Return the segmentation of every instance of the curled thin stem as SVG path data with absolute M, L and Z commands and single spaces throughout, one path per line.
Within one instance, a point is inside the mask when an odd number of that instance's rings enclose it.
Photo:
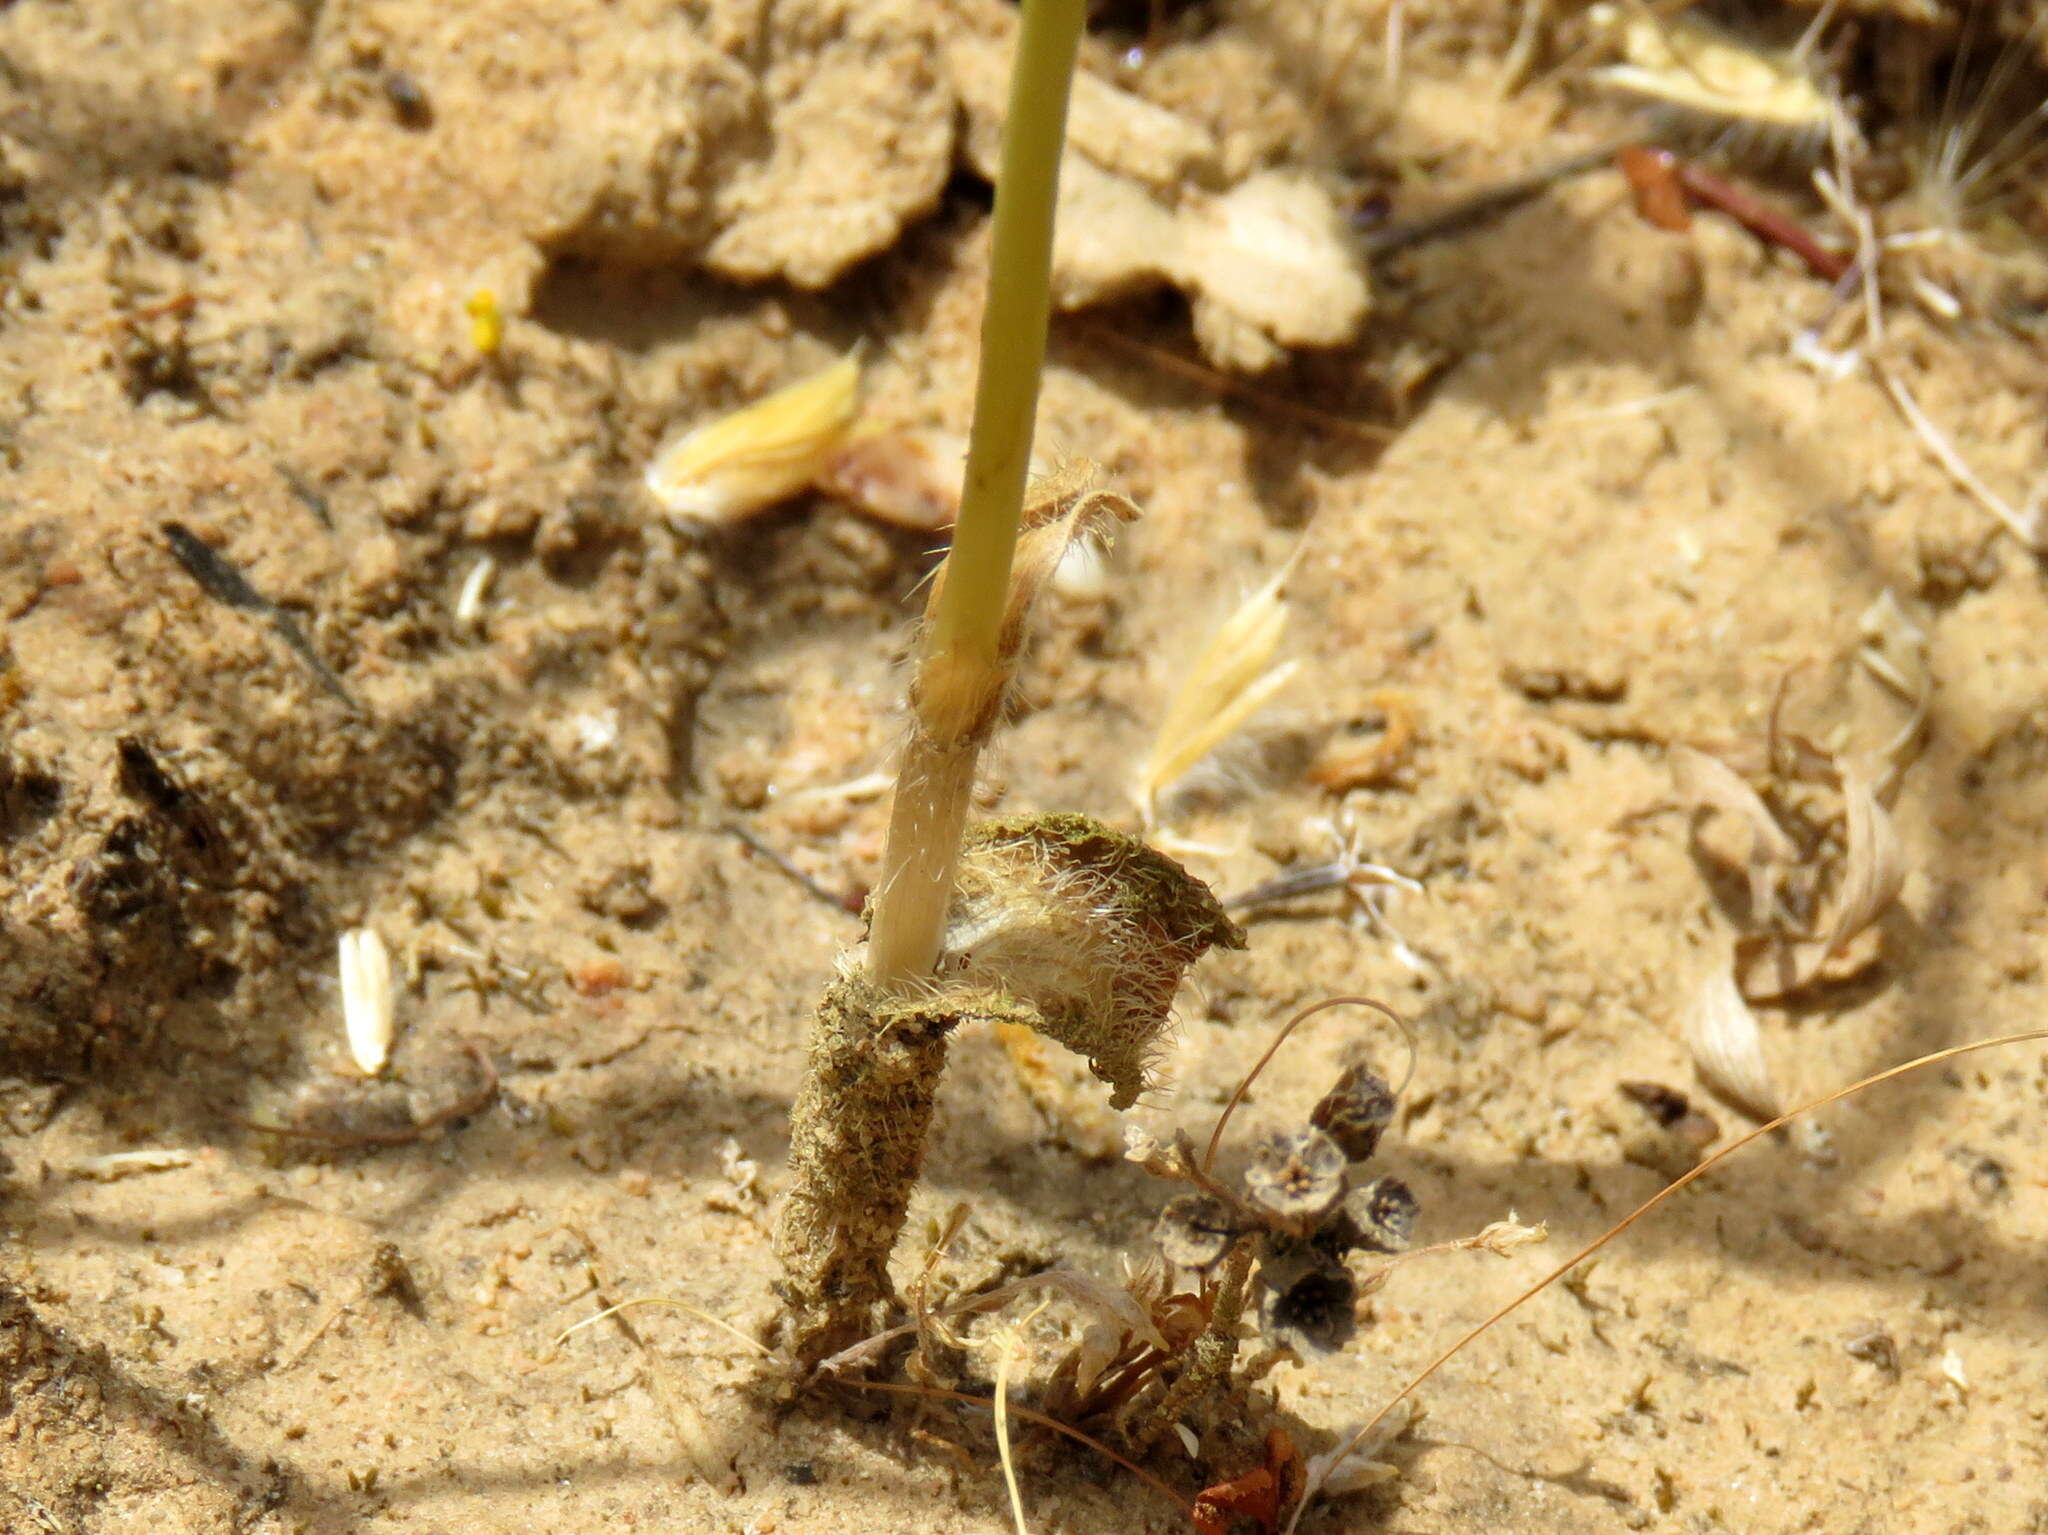
M 1419 1051 L 1412 1030 L 1401 1016 L 1385 1004 L 1364 996 L 1341 996 L 1322 1000 L 1296 1013 L 1279 1031 L 1259 1060 L 1239 1082 L 1219 1116 L 1204 1153 L 1199 1170 L 1206 1175 L 1213 1166 L 1224 1131 L 1232 1115 L 1258 1077 L 1297 1027 L 1320 1012 L 1342 1005 L 1362 1006 L 1378 1010 L 1400 1030 L 1409 1048 L 1409 1067 L 1402 1083 L 1402 1089 L 1412 1077 Z

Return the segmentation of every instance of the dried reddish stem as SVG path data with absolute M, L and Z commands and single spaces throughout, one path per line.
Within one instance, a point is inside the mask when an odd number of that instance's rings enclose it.
M 1830 248 L 1790 216 L 1751 193 L 1661 147 L 1634 145 L 1617 152 L 1616 163 L 1629 182 L 1638 216 L 1660 228 L 1676 231 L 1686 229 L 1689 209 L 1700 205 L 1726 214 L 1763 242 L 1792 252 L 1817 277 L 1832 283 L 1841 280 L 1853 262 L 1848 253 Z

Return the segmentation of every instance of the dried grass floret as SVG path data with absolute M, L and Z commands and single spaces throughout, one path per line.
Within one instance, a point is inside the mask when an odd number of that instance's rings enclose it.
M 481 627 L 485 601 L 496 572 L 496 559 L 488 554 L 478 560 L 468 572 L 459 590 L 453 614 L 454 623 L 459 628 L 467 630 Z
M 836 454 L 854 420 L 858 401 L 858 362 L 849 354 L 814 374 L 727 415 L 693 429 L 659 450 L 645 473 L 645 484 L 658 503 L 674 517 L 697 523 L 718 524 L 741 521 L 804 490 L 816 480 Z
M 1738 942 L 1738 973 L 1743 994 L 1753 1000 L 1770 1000 L 1795 993 L 1827 977 L 1831 966 L 1847 954 L 1851 944 L 1891 907 L 1903 887 L 1906 867 L 1902 848 L 1890 816 L 1878 799 L 1875 779 L 1854 763 L 1841 767 L 1838 775 L 1846 843 L 1830 904 L 1831 912 L 1815 936 L 1752 935 Z
M 1408 1432 L 1421 1417 L 1421 1410 L 1408 1401 L 1376 1425 L 1339 1434 L 1337 1444 L 1329 1450 L 1306 1458 L 1303 1495 L 1297 1507 L 1305 1507 L 1311 1496 L 1341 1497 L 1382 1484 L 1398 1475 L 1398 1467 L 1380 1459 L 1388 1447 Z M 1294 1526 L 1291 1520 L 1287 1528 L 1291 1532 Z
M 1781 998 L 1865 967 L 1876 958 L 1876 949 L 1855 946 L 1899 897 L 1906 871 L 1903 851 L 1884 801 L 1896 791 L 1906 755 L 1918 738 L 1921 714 L 1886 751 L 1881 771 L 1846 761 L 1800 737 L 1773 729 L 1771 748 L 1751 765 L 1766 788 L 1762 794 L 1725 758 L 1687 748 L 1674 748 L 1671 760 L 1679 793 L 1698 810 L 1728 814 L 1747 829 L 1750 840 L 1745 866 L 1750 888 L 1747 931 L 1736 944 L 1735 976 L 1742 996 L 1753 1002 Z M 1832 817 L 1802 805 L 1795 816 L 1783 796 L 1787 790 L 1834 792 L 1840 808 Z
M 1753 45 L 1695 15 L 1661 16 L 1645 5 L 1618 6 L 1602 4 L 1588 12 L 1594 25 L 1613 30 L 1622 61 L 1594 72 L 1603 84 L 1714 125 L 1764 132 L 1783 150 L 1809 156 L 1825 144 L 1839 109 L 1831 91 L 1810 65 L 1808 43 L 1783 51 Z
M 1722 812 L 1747 831 L 1749 842 L 1745 865 L 1750 888 L 1749 914 L 1752 921 L 1768 925 L 1776 919 L 1776 871 L 1798 860 L 1799 847 L 1779 824 L 1760 795 L 1725 760 L 1681 743 L 1669 750 L 1668 760 L 1679 797 L 1699 812 Z
M 1292 562 L 1237 607 L 1204 647 L 1169 706 L 1143 764 L 1136 789 L 1138 803 L 1148 825 L 1158 824 L 1161 796 L 1275 698 L 1299 669 L 1299 661 L 1271 665 L 1287 623 L 1287 608 L 1282 593 Z
M 395 1035 L 395 990 L 389 952 L 376 929 L 366 926 L 345 930 L 338 940 L 339 969 L 346 1038 L 353 1061 L 364 1076 L 376 1076 L 386 1065 Z

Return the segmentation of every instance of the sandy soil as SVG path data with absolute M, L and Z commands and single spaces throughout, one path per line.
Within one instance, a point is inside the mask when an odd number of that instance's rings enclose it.
M 774 1322 L 769 1232 L 811 1000 L 859 920 L 803 891 L 737 833 L 856 898 L 878 857 L 884 801 L 830 790 L 888 765 L 906 625 L 932 542 L 817 497 L 705 538 L 670 531 L 638 486 L 660 438 L 866 342 L 868 399 L 893 419 L 965 427 L 987 223 L 942 45 L 990 16 L 893 0 L 601 5 L 22 0 L 0 12 L 0 1531 L 983 1531 L 1010 1524 L 986 1417 L 849 1395 L 794 1402 L 748 1344 Z M 1714 215 L 1676 236 L 1639 223 L 1607 170 L 1376 267 L 1364 335 L 1226 394 L 1129 346 L 1195 357 L 1187 306 L 1168 292 L 1056 326 L 1041 431 L 1145 506 L 1112 555 L 1107 596 L 1054 602 L 987 795 L 1006 810 L 1081 809 L 1131 825 L 1130 771 L 1203 635 L 1291 556 L 1289 652 L 1306 663 L 1263 735 L 1265 761 L 1175 810 L 1192 866 L 1226 894 L 1330 853 L 1330 799 L 1299 778 L 1299 751 L 1413 711 L 1413 752 L 1341 804 L 1357 850 L 1424 884 L 1372 928 L 1331 894 L 1257 914 L 1248 952 L 1205 960 L 1143 1126 L 1201 1129 L 1291 1008 L 1361 990 L 1417 1019 L 1421 1056 L 1381 1164 L 1415 1186 L 1427 1242 L 1518 1213 L 1551 1238 L 1508 1259 L 1456 1253 L 1399 1268 L 1349 1348 L 1205 1405 L 1200 1460 L 1162 1450 L 1152 1469 L 1185 1492 L 1244 1469 L 1268 1423 L 1322 1449 L 1443 1344 L 1686 1164 L 1617 1084 L 1670 1084 L 1736 1135 L 1752 1121 L 1702 1091 L 1680 1021 L 1731 938 L 1740 879 L 1697 840 L 1665 759 L 1673 743 L 1762 742 L 1772 707 L 1831 749 L 1875 751 L 1911 713 L 1857 658 L 1860 616 L 1886 591 L 1927 635 L 1930 724 L 1893 810 L 1909 873 L 1867 967 L 1758 1014 L 1788 1102 L 1912 1055 L 2040 1020 L 2048 677 L 2040 567 L 1937 467 L 1869 373 L 1821 378 L 1788 345 L 1827 309 L 1826 286 Z M 1431 1383 L 1387 1485 L 1311 1512 L 1305 1530 L 2023 1531 L 2048 1529 L 2048 1283 L 2040 1047 L 1981 1054 L 1844 1104 L 1752 1149 L 1470 1349 Z M 1128 32 L 1093 41 L 1089 66 L 1199 126 L 1211 176 L 1289 166 L 1350 207 L 1386 196 L 1401 215 L 1627 130 L 1619 109 L 1556 77 L 1500 99 L 1513 15 L 1480 5 L 1413 7 L 1401 99 L 1380 92 L 1379 9 L 1244 2 L 1191 12 L 1141 70 L 1116 73 Z M 1164 1188 L 1121 1157 L 1119 1123 L 1078 1070 L 1023 1083 L 993 1039 L 958 1041 L 903 1272 L 921 1264 L 928 1223 L 968 1206 L 940 1273 L 959 1287 L 1062 1263 L 1114 1278 L 1147 1253 Z M 2043 458 L 2039 354 L 2001 327 L 1893 306 L 1884 359 L 1997 493 L 2023 504 Z M 1034 1532 L 1186 1529 L 1160 1495 L 1070 1444 L 1026 1437 L 1019 1472 Z M 387 1080 L 348 1075 L 333 956 L 338 933 L 371 922 L 399 956 L 403 1033 Z M 1399 1050 L 1345 1012 L 1310 1023 L 1250 1098 L 1245 1133 L 1298 1123 L 1351 1043 Z M 169 522 L 219 550 L 332 668 L 329 686 L 257 611 L 209 597 L 173 554 Z M 654 1307 L 554 1340 L 609 1301 L 682 1299 L 745 1337 Z M 464 301 L 487 288 L 508 316 L 502 348 L 479 354 Z M 1013 1380 L 1024 1405 L 1064 1318 L 1050 1314 Z M 484 558 L 495 568 L 479 620 L 456 620 L 457 593 Z M 1241 315 L 1203 329 L 1260 352 Z M 1390 431 L 1320 426 L 1287 403 Z

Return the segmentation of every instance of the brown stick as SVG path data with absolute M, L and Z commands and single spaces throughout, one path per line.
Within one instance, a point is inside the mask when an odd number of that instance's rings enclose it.
M 1829 248 L 1790 216 L 1751 193 L 1661 147 L 1634 144 L 1617 152 L 1616 162 L 1629 182 L 1638 215 L 1659 228 L 1682 231 L 1687 226 L 1686 213 L 1691 206 L 1705 206 L 1728 215 L 1764 243 L 1788 250 L 1799 258 L 1813 275 L 1831 283 L 1841 280 L 1853 264 L 1850 254 Z

